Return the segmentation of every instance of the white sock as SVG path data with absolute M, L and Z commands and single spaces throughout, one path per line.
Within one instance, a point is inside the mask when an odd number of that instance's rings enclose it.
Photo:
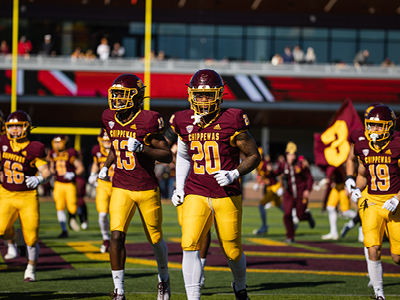
M 99 216 L 98 220 L 103 241 L 104 240 L 110 240 L 109 231 L 109 224 L 107 216 L 108 214 L 104 212 L 100 212 L 102 213 L 99 213 Z
M 115 270 L 117 271 L 112 270 L 112 275 L 115 289 L 117 289 L 117 294 L 124 294 L 124 270 Z
M 60 224 L 63 232 L 67 231 L 66 222 L 66 216 L 65 211 L 61 210 L 58 210 L 57 213 L 57 217 Z
M 167 245 L 164 239 L 162 239 L 161 242 L 152 245 L 153 251 L 154 254 L 157 262 L 159 275 L 158 276 L 159 282 L 163 281 L 167 281 L 169 277 L 168 268 L 168 250 Z
M 17 249 L 15 243 L 12 244 L 8 243 L 7 255 L 8 254 L 13 256 L 17 256 Z
M 228 264 L 232 272 L 234 279 L 236 292 L 241 290 L 246 289 L 246 258 L 244 253 L 242 253 L 242 256 L 239 261 L 235 262 L 230 260 L 228 260 Z
M 368 260 L 367 262 L 369 277 L 370 275 L 370 280 L 372 285 L 374 289 L 375 295 L 376 297 L 380 296 L 384 297 L 383 288 L 383 271 L 381 261 L 374 261 Z
M 31 246 L 27 245 L 28 259 L 28 260 L 33 261 L 37 261 L 39 255 L 39 251 L 40 249 L 39 244 L 34 245 L 36 246 Z
M 349 209 L 350 210 L 343 211 L 342 214 L 345 218 L 346 217 L 352 219 L 357 216 L 357 213 L 353 210 Z
M 37 267 L 28 263 L 27 266 L 26 270 L 30 272 L 35 272 L 36 268 Z
M 204 272 L 204 268 L 206 264 L 206 260 L 208 259 L 204 258 L 201 258 L 201 264 L 202 270 L 201 283 L 204 283 L 205 279 Z
M 338 235 L 337 224 L 337 212 L 335 207 L 331 206 L 327 206 L 328 215 L 330 226 L 330 233 Z
M 363 226 L 359 226 L 359 231 L 358 238 L 359 242 L 363 242 L 364 238 L 362 227 Z
M 188 300 L 200 300 L 201 290 L 200 285 L 202 272 L 200 255 L 200 251 L 199 250 L 195 251 L 183 251 L 182 269 L 185 285 L 186 292 Z
M 354 221 L 351 219 L 347 224 L 347 225 L 350 229 L 354 227 L 355 225 Z

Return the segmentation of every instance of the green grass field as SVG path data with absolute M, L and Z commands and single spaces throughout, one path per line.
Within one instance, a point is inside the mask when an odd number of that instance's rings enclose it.
M 362 255 L 362 244 L 357 241 L 357 229 L 351 230 L 345 239 L 330 243 L 321 241 L 321 235 L 329 232 L 327 215 L 320 215 L 320 208 L 312 208 L 317 225 L 315 229 L 310 229 L 307 223 L 302 222 L 296 232 L 296 243 L 291 245 L 283 244 L 284 230 L 281 211 L 274 208 L 268 210 L 269 233 L 263 237 L 253 235 L 252 231 L 260 225 L 258 208 L 253 206 L 245 206 L 243 216 L 243 242 L 249 268 L 247 276 L 248 292 L 251 299 L 369 299 L 373 289 L 367 288 L 366 265 Z M 101 244 L 97 213 L 93 202 L 88 203 L 89 217 L 89 230 L 79 232 L 69 232 L 70 237 L 66 239 L 56 239 L 61 230 L 57 221 L 54 202 L 42 202 L 40 237 L 42 247 L 37 272 L 37 283 L 23 283 L 23 275 L 26 261 L 22 258 L 5 262 L 0 256 L 0 299 L 107 299 L 113 288 L 108 254 L 101 254 L 98 249 Z M 127 299 L 156 299 L 157 270 L 141 226 L 139 215 L 136 214 L 130 225 L 127 242 L 127 256 L 125 286 Z M 170 204 L 163 204 L 163 223 L 164 237 L 168 244 L 169 253 L 172 299 L 186 299 L 181 269 L 180 230 L 176 217 L 176 208 Z M 215 232 L 211 235 L 213 241 L 208 258 L 208 267 L 205 272 L 206 286 L 202 291 L 202 299 L 235 299 L 230 287 L 232 278 L 225 259 L 219 249 Z M 387 299 L 400 299 L 400 268 L 393 264 L 387 254 L 389 244 L 385 242 L 384 270 L 389 276 L 384 276 L 384 286 Z M 339 218 L 338 228 L 341 229 L 346 220 Z M 4 256 L 6 248 L 2 245 L 1 250 Z M 16 227 L 20 227 L 17 220 Z

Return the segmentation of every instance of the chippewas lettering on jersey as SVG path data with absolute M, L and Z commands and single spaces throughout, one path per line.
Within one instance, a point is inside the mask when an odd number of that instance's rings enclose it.
M 125 130 L 110 130 L 109 135 L 114 138 L 125 138 L 129 137 L 136 138 L 136 132 L 129 131 Z
M 2 153 L 2 157 L 3 159 L 7 159 L 9 160 L 18 162 L 23 163 L 25 162 L 25 157 L 10 153 L 6 152 L 4 152 Z
M 200 132 L 202 133 L 193 133 L 188 135 L 188 140 L 191 141 L 218 141 L 219 139 L 219 132 L 210 132 L 206 133 Z
M 389 156 L 373 156 L 369 157 L 365 157 L 365 163 L 369 164 L 380 163 L 391 163 L 391 157 Z

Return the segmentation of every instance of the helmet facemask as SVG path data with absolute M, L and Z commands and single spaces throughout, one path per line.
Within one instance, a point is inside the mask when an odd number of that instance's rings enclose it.
M 53 138 L 52 142 L 51 142 L 53 150 L 57 152 L 60 152 L 66 149 L 66 146 L 68 141 L 68 137 L 66 135 L 64 138 L 59 136 L 55 136 L 57 137 Z
M 116 84 L 109 88 L 108 92 L 109 106 L 111 110 L 121 111 L 122 110 L 126 110 L 135 106 L 139 108 L 142 105 L 143 101 L 142 93 L 136 88 L 129 88 L 123 87 L 118 84 Z
M 383 141 L 389 138 L 392 134 L 394 130 L 394 121 L 379 120 L 379 118 L 371 118 L 366 120 L 365 121 L 366 135 L 367 139 L 374 142 Z
M 190 104 L 191 102 L 191 107 L 195 112 L 197 114 L 203 116 L 213 113 L 220 109 L 222 101 L 222 96 L 224 88 L 223 86 L 215 88 L 211 88 L 208 86 L 198 87 L 200 88 L 194 88 L 188 87 L 189 99 Z
M 30 123 L 27 121 L 16 121 L 12 119 L 5 123 L 7 137 L 11 140 L 18 140 L 27 137 L 27 136 L 29 132 Z

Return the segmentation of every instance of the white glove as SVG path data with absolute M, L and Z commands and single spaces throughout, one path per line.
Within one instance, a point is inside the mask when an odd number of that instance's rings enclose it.
M 382 209 L 386 209 L 391 212 L 394 212 L 396 210 L 399 203 L 397 196 L 394 196 L 394 197 L 386 201 L 382 207 Z
M 255 183 L 252 188 L 254 191 L 258 191 L 260 186 L 260 184 L 256 183 Z
M 107 178 L 108 174 L 108 169 L 107 167 L 103 167 L 100 171 L 98 176 L 101 180 L 105 180 Z
M 73 172 L 66 172 L 65 176 L 64 174 L 64 179 L 71 181 L 75 176 L 75 173 Z
M 175 206 L 179 206 L 183 204 L 184 200 L 184 191 L 182 190 L 174 190 L 173 195 L 172 194 L 171 200 L 174 205 Z
M 89 177 L 88 179 L 88 183 L 92 185 L 96 185 L 95 186 L 97 185 L 97 181 L 98 175 L 99 174 L 95 173 L 92 172 Z
M 214 178 L 215 178 L 220 186 L 225 186 L 231 183 L 238 178 L 239 178 L 239 173 L 237 169 L 236 169 L 232 171 L 221 170 L 213 173 L 213 175 L 215 174 Z
M 135 152 L 142 152 L 144 147 L 142 143 L 141 143 L 136 139 L 129 136 L 128 139 L 128 151 Z
M 279 197 L 281 197 L 284 193 L 284 189 L 282 187 L 278 188 L 278 190 L 276 191 L 276 195 Z
M 361 189 L 357 187 L 355 188 L 354 188 L 351 194 L 351 200 L 356 203 L 358 203 L 358 201 L 361 197 Z
M 33 189 L 37 187 L 40 184 L 44 182 L 44 178 L 41 176 L 26 176 L 25 178 L 26 186 Z
M 355 188 L 356 184 L 356 183 L 353 177 L 348 177 L 345 182 L 346 190 L 347 188 L 348 193 L 352 193 L 354 188 Z

